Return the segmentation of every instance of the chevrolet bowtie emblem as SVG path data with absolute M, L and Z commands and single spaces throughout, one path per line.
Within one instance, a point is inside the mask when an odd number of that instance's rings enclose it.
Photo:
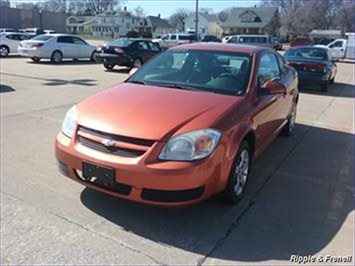
M 114 140 L 108 139 L 103 139 L 101 142 L 104 146 L 109 147 L 115 146 L 114 145 Z

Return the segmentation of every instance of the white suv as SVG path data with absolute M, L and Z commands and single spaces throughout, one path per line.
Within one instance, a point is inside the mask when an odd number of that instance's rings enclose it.
M 197 40 L 195 35 L 187 34 L 175 33 L 173 34 L 167 34 L 157 39 L 153 39 L 152 41 L 156 43 L 159 43 L 161 49 L 167 49 L 176 45 L 184 44 L 187 43 L 191 43 Z

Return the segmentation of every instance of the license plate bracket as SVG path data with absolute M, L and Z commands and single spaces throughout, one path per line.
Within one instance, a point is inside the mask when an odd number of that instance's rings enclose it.
M 100 186 L 103 186 L 112 189 L 114 189 L 115 185 L 115 170 L 111 168 L 98 165 L 89 162 L 83 161 L 82 166 L 82 175 L 85 180 L 96 184 Z

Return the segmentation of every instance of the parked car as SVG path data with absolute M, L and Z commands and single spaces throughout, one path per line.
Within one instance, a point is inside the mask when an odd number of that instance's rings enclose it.
M 267 35 L 234 35 L 236 36 L 232 36 L 227 42 L 227 43 L 240 44 L 251 45 L 264 47 L 273 48 L 273 40 L 271 36 Z
M 281 132 L 289 136 L 294 130 L 298 98 L 298 83 L 296 70 L 288 67 L 282 57 L 274 50 L 258 47 L 198 43 L 177 46 L 161 53 L 138 69 L 132 69 L 129 77 L 125 82 L 92 96 L 72 107 L 65 116 L 61 130 L 56 139 L 55 151 L 60 173 L 84 185 L 108 194 L 143 203 L 172 206 L 192 204 L 206 199 L 222 191 L 226 199 L 233 203 L 238 202 L 243 196 L 250 172 L 252 159 L 257 158 L 268 145 Z
M 290 44 L 290 47 L 302 46 L 311 45 L 312 43 L 312 41 L 308 38 L 296 38 L 292 40 Z
M 94 57 L 97 52 L 95 46 L 89 44 L 83 39 L 73 35 L 63 34 L 43 34 L 26 41 L 22 41 L 19 46 L 18 50 L 21 56 L 30 57 L 32 61 L 37 62 L 43 59 L 50 59 L 54 63 L 60 63 L 64 59 L 89 59 L 94 62 Z
M 177 45 L 189 43 L 196 42 L 197 40 L 196 36 L 191 34 L 181 33 L 175 33 L 173 34 L 167 34 L 158 39 L 153 39 L 152 41 L 159 44 L 160 48 L 163 49 L 167 49 L 169 48 Z
M 44 30 L 44 33 L 47 34 L 54 34 L 57 33 L 53 30 Z
M 98 52 L 95 57 L 96 62 L 104 63 L 102 64 L 106 69 L 111 70 L 117 65 L 121 66 L 125 66 L 131 68 L 136 67 L 138 68 L 148 60 L 155 55 L 160 52 L 159 44 L 143 39 L 118 39 L 111 42 L 104 46 L 99 46 L 97 49 Z
M 213 35 L 202 35 L 201 37 L 200 35 L 199 41 L 202 42 L 221 42 L 221 40 L 217 37 Z
M 326 48 L 310 46 L 301 46 L 299 47 L 291 48 L 287 50 L 284 56 L 289 65 L 293 67 L 297 70 L 300 83 L 304 83 L 319 84 L 322 91 L 327 91 L 329 84 L 333 84 L 337 71 L 337 67 L 334 59 L 332 58 L 330 50 Z
M 12 32 L 14 33 L 6 32 L 2 32 L 0 36 L 0 56 L 3 57 L 7 57 L 10 53 L 17 54 L 18 52 L 18 47 L 21 41 L 30 39 L 31 37 L 27 35 L 20 33 Z
M 229 39 L 233 37 L 234 36 L 226 36 L 222 38 L 222 43 L 227 43 Z
M 37 28 L 26 28 L 28 29 L 24 29 L 23 33 L 24 33 L 28 35 L 34 37 L 32 36 L 37 36 L 43 34 L 45 34 L 45 31 L 43 29 Z
M 276 50 L 282 50 L 283 46 L 281 40 L 275 37 L 274 39 L 273 48 Z
M 348 39 L 337 39 L 325 46 L 323 45 L 316 45 L 319 47 L 325 47 L 329 49 L 333 58 L 338 60 L 341 59 L 355 59 L 355 35 L 353 34 L 348 36 Z
M 7 32 L 5 33 L 9 32 L 14 33 L 12 32 L 16 32 L 18 31 L 12 28 L 0 28 L 0 33 L 4 33 Z

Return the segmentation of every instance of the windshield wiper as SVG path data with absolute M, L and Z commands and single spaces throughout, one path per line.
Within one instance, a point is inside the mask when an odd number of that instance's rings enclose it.
M 184 85 L 174 84 L 170 84 L 162 83 L 160 84 L 156 84 L 156 86 L 162 86 L 172 88 L 185 90 L 196 91 L 200 90 L 194 87 Z
M 148 85 L 148 83 L 142 81 L 136 80 L 131 80 L 126 82 L 131 83 L 144 85 Z

